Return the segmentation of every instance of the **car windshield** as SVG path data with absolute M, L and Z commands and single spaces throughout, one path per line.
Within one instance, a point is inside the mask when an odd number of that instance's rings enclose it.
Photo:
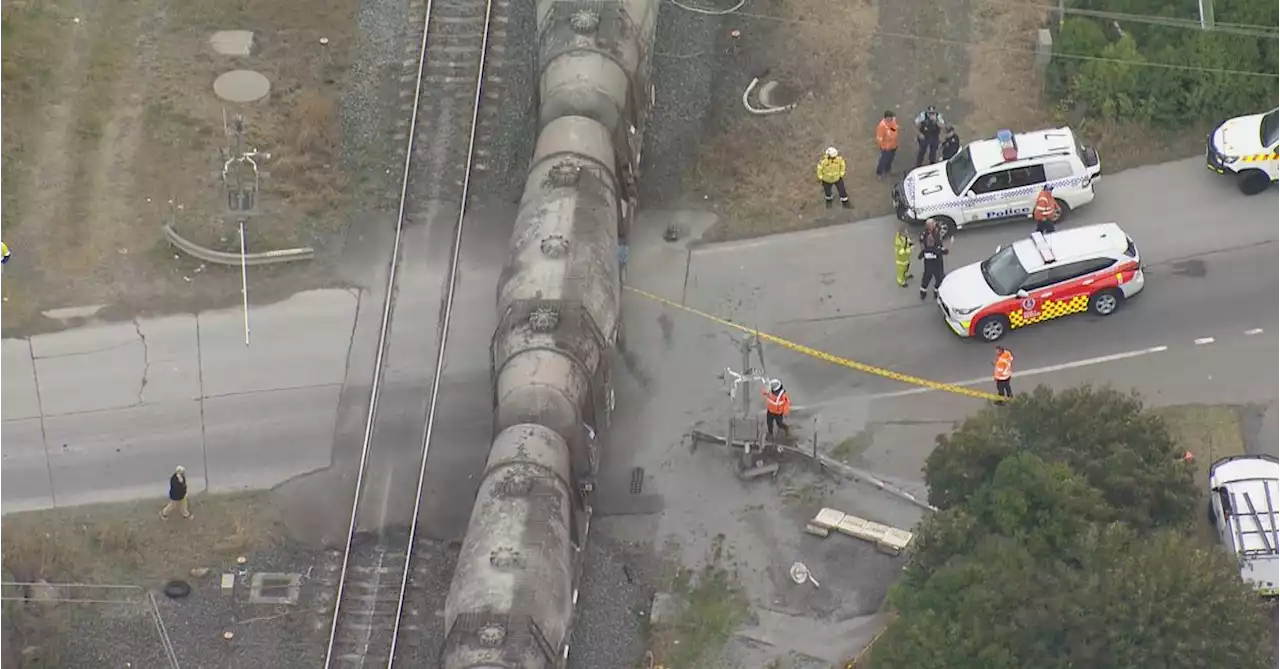
M 1260 134 L 1262 146 L 1267 147 L 1271 147 L 1277 143 L 1278 128 L 1280 130 L 1280 108 L 1265 115 L 1262 120 Z
M 976 174 L 968 145 L 946 162 L 945 168 L 948 181 L 953 193 L 958 195 L 970 182 Z
M 982 274 L 992 291 L 1001 296 L 1013 295 L 1023 283 L 1028 275 L 1026 270 L 1018 258 L 1011 244 L 1002 248 L 980 265 Z

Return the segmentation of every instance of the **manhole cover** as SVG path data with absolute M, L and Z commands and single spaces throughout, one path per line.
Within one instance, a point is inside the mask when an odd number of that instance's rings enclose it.
M 234 70 L 221 75 L 214 81 L 214 92 L 219 98 L 232 103 L 248 103 L 257 101 L 266 97 L 270 90 L 270 83 L 265 76 L 257 72 L 249 70 Z

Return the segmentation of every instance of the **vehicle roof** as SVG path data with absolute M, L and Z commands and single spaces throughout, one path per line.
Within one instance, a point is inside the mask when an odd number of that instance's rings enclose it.
M 1044 235 L 1056 261 L 1052 264 L 1059 264 L 1101 257 L 1114 257 L 1124 253 L 1128 245 L 1128 235 L 1115 223 L 1103 223 L 1060 230 Z M 1045 268 L 1049 263 L 1044 262 L 1031 237 L 1026 237 L 1013 242 L 1015 254 L 1028 273 Z
M 1210 475 L 1218 484 L 1224 484 L 1243 479 L 1264 478 L 1272 478 L 1280 480 L 1280 460 L 1267 454 L 1226 457 L 1213 463 L 1210 468 Z
M 1018 151 L 1018 160 L 1008 162 L 1010 166 L 1033 161 L 1035 158 L 1048 154 L 1074 150 L 1076 145 L 1074 135 L 1069 127 L 1054 128 L 1014 134 L 1014 138 Z M 976 169 L 982 171 L 1005 163 L 998 140 L 993 137 L 972 142 L 969 146 L 971 159 Z

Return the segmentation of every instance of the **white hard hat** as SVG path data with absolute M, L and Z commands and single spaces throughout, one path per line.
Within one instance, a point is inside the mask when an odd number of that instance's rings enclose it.
M 180 474 L 185 472 L 185 467 L 180 465 L 175 468 L 175 472 Z
M 774 392 L 778 392 L 782 387 L 782 382 L 777 379 L 773 379 L 769 381 L 769 386 L 770 390 Z
M 825 152 L 827 156 L 833 158 L 838 156 L 838 150 L 834 147 L 828 147 Z

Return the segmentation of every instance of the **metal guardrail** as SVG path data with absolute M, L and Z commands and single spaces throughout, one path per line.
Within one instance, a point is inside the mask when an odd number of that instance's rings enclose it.
M 241 254 L 218 251 L 201 246 L 179 235 L 170 223 L 163 226 L 164 237 L 174 246 L 189 255 L 209 263 L 224 265 L 242 265 Z M 245 265 L 258 266 L 313 259 L 316 251 L 309 246 L 300 248 L 275 250 L 244 255 L 243 261 Z

